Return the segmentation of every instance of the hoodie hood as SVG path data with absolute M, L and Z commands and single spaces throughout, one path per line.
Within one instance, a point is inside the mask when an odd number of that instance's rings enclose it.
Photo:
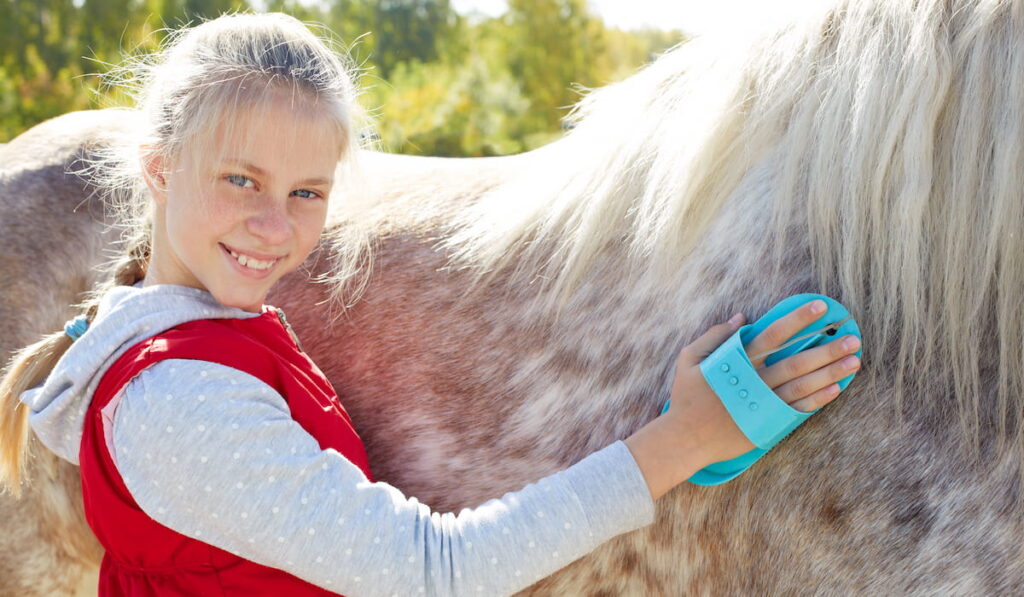
M 106 371 L 129 347 L 176 326 L 197 319 L 242 318 L 254 317 L 260 314 L 223 306 L 206 290 L 174 285 L 118 286 L 103 296 L 96 317 L 87 330 L 60 359 L 43 384 L 24 392 L 19 399 L 31 408 L 29 422 L 39 440 L 58 456 L 74 464 L 78 464 L 84 416 L 95 390 Z

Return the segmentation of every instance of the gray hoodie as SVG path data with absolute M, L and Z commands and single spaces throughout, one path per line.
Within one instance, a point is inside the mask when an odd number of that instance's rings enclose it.
M 317 441 L 292 419 L 286 402 L 274 389 L 246 373 L 214 363 L 171 359 L 151 365 L 127 384 L 105 410 L 107 446 L 130 493 L 146 514 L 166 527 L 261 564 L 281 569 L 324 588 L 353 597 L 404 595 L 505 595 L 524 588 L 582 556 L 614 536 L 652 522 L 653 502 L 634 459 L 622 442 L 616 442 L 567 469 L 457 515 L 436 513 L 388 484 L 370 483 L 358 468 L 334 450 L 321 450 Z M 107 294 L 90 329 L 66 352 L 44 384 L 24 393 L 20 399 L 31 407 L 30 423 L 39 439 L 57 455 L 77 465 L 85 412 L 102 375 L 122 353 L 138 342 L 187 321 L 212 318 L 244 318 L 258 315 L 222 306 L 204 290 L 168 285 L 117 288 Z

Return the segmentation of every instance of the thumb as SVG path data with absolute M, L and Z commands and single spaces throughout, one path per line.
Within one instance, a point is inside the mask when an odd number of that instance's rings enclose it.
M 745 318 L 741 313 L 737 313 L 727 322 L 712 326 L 704 334 L 682 349 L 679 359 L 681 364 L 696 365 L 700 363 L 734 333 L 744 323 Z

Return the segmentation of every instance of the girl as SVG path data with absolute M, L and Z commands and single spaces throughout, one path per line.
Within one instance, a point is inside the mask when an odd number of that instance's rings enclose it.
M 279 311 L 262 303 L 273 283 L 301 264 L 319 240 L 337 164 L 350 164 L 356 150 L 351 123 L 353 89 L 338 58 L 297 20 L 281 15 L 241 15 L 218 18 L 175 36 L 139 97 L 143 136 L 107 182 L 130 190 L 128 210 L 137 230 L 110 286 L 99 290 L 79 320 L 18 354 L 0 388 L 1 400 L 22 399 L 17 411 L 3 412 L 1 478 L 17 491 L 28 424 L 51 451 L 80 466 L 87 520 L 106 551 L 100 570 L 100 595 L 308 595 L 508 594 L 532 584 L 613 537 L 652 522 L 654 500 L 709 463 L 731 458 L 751 449 L 701 375 L 697 364 L 744 322 L 741 315 L 711 329 L 679 354 L 669 411 L 627 438 L 595 453 L 570 468 L 472 510 L 440 515 L 372 477 L 361 442 L 325 377 L 301 351 Z M 835 382 L 857 368 L 855 338 L 811 350 L 759 373 L 793 407 L 806 411 L 825 405 L 839 393 Z M 825 308 L 816 301 L 779 320 L 747 346 L 751 355 L 770 350 L 817 319 Z

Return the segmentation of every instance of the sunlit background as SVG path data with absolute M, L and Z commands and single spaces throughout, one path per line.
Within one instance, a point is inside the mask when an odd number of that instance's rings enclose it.
M 421 155 L 476 156 L 515 153 L 541 146 L 564 133 L 563 119 L 580 95 L 580 89 L 597 87 L 624 78 L 670 47 L 719 27 L 735 27 L 821 0 L 682 0 L 270 0 L 0 0 L 0 142 L 5 142 L 39 122 L 70 111 L 130 104 L 124 92 L 103 86 L 103 75 L 127 53 L 152 52 L 169 29 L 231 11 L 279 11 L 288 13 L 332 35 L 357 63 L 362 105 L 373 118 L 368 129 L 384 150 Z

